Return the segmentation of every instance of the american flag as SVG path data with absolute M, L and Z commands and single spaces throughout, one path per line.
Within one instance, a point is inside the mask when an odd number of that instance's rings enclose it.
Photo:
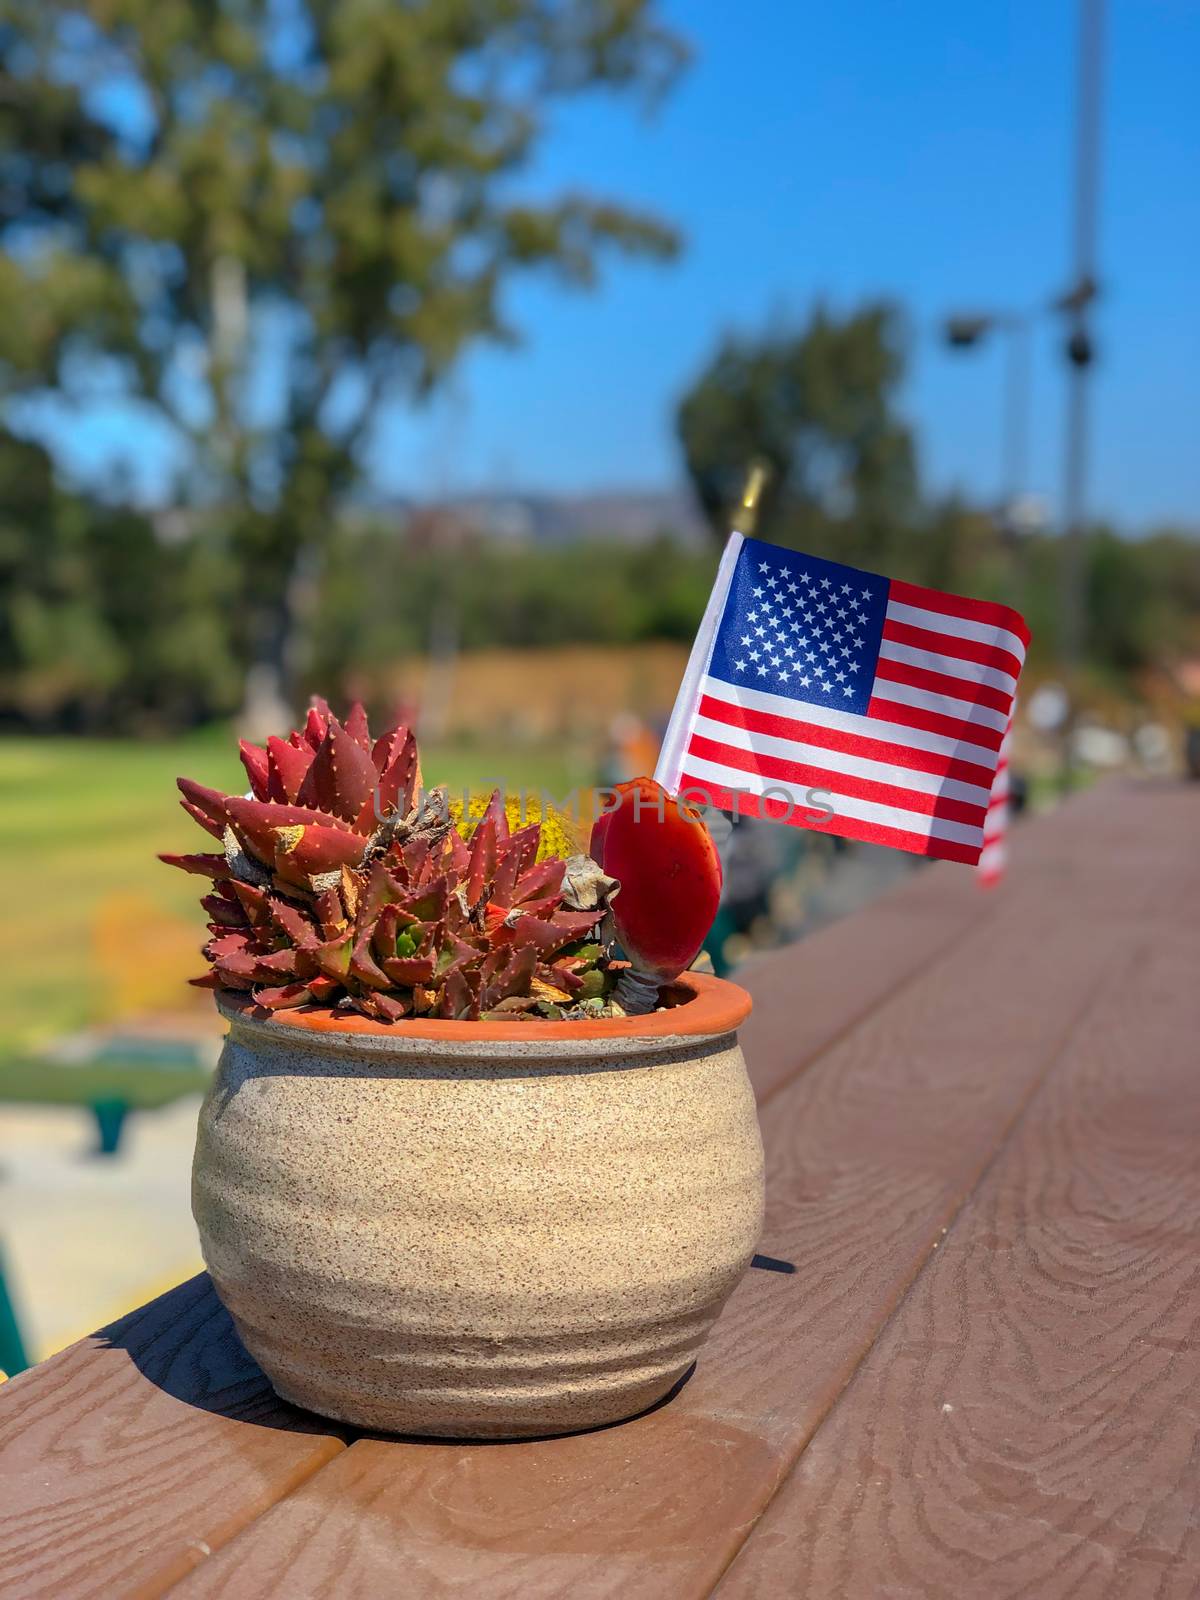
M 656 776 L 669 792 L 718 807 L 973 865 L 980 857 L 993 780 L 1030 634 L 1021 616 L 1008 606 L 949 595 L 732 534 L 727 547 L 662 747 Z

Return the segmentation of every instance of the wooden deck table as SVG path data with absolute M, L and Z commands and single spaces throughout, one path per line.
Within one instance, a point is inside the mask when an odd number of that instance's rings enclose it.
M 757 1008 L 744 1033 L 768 1153 L 768 1209 L 760 1263 L 734 1294 L 691 1379 L 668 1404 L 624 1426 L 540 1443 L 461 1445 L 362 1437 L 279 1403 L 238 1343 L 205 1278 L 196 1278 L 0 1388 L 0 1596 L 25 1597 L 433 1597 L 679 1598 L 914 1596 L 1193 1600 L 1200 1582 L 1200 788 L 1122 781 L 1105 784 L 1016 832 L 1009 881 L 989 895 L 965 868 L 930 866 L 880 902 L 748 971 Z

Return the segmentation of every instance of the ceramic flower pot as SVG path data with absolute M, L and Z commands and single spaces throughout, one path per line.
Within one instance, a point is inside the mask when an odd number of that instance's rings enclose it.
M 762 1218 L 763 1161 L 754 1103 L 736 1033 L 751 1003 L 740 987 L 714 978 L 688 974 L 674 990 L 675 1006 L 644 1017 L 591 1022 L 487 1023 L 416 1021 L 394 1026 L 318 1012 L 265 1012 L 223 996 L 230 1034 L 200 1117 L 192 1203 L 207 1266 L 245 1344 L 282 1397 L 325 1415 L 372 1429 L 468 1439 L 533 1436 L 584 1429 L 635 1415 L 663 1397 L 686 1371 L 756 1248 Z

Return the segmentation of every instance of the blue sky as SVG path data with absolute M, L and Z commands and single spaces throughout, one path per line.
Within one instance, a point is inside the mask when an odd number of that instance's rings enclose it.
M 802 319 L 819 296 L 838 309 L 879 294 L 899 300 L 910 316 L 912 366 L 903 404 L 918 430 L 925 484 L 989 499 L 1000 490 L 1001 350 L 953 356 L 940 349 L 932 331 L 941 313 L 963 305 L 1036 307 L 1067 282 L 1076 9 L 1073 0 L 1023 0 L 1006 6 L 891 0 L 673 0 L 666 12 L 697 52 L 685 81 L 651 121 L 603 96 L 560 108 L 529 188 L 541 194 L 571 188 L 610 194 L 671 216 L 688 240 L 682 260 L 667 269 L 613 261 L 597 293 L 578 295 L 531 281 L 512 291 L 508 309 L 526 336 L 519 351 L 479 350 L 466 360 L 447 396 L 420 412 L 394 410 L 381 423 L 371 463 L 381 489 L 420 495 L 485 487 L 567 490 L 673 485 L 682 475 L 671 422 L 676 399 L 726 329 L 762 329 L 773 319 Z M 1200 524 L 1200 118 L 1195 76 L 1200 57 L 1200 0 L 1115 0 L 1109 5 L 1101 262 L 1106 293 L 1100 312 L 1092 507 L 1132 529 L 1168 519 Z M 1057 330 L 1047 322 L 1035 339 L 1030 488 L 1055 503 L 1064 394 Z M 135 440 L 141 483 L 152 492 L 158 456 L 154 439 L 112 415 L 77 431 L 69 454 L 82 467 Z

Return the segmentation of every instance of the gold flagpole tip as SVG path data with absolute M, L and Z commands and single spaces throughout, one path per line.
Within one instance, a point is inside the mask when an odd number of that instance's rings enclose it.
M 731 525 L 732 530 L 752 537 L 757 523 L 760 499 L 769 477 L 769 467 L 763 460 L 755 459 L 749 466 L 739 505 L 734 514 Z

